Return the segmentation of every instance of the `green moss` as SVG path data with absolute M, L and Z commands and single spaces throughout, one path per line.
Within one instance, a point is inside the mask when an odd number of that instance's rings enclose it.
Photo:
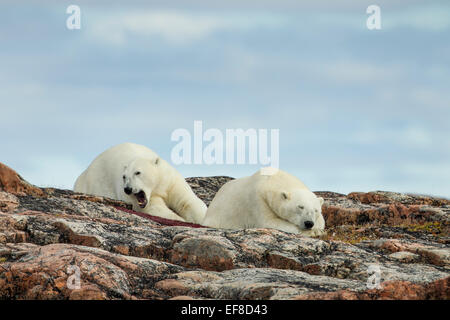
M 443 223 L 438 221 L 434 221 L 436 222 L 430 222 L 422 224 L 418 224 L 410 225 L 406 226 L 407 231 L 412 232 L 422 232 L 429 233 L 435 235 L 439 235 L 443 233 L 445 228 L 444 227 Z
M 343 229 L 341 228 L 331 228 L 328 230 L 326 235 L 321 237 L 322 240 L 340 241 L 345 243 L 352 244 L 356 244 L 366 240 L 373 240 L 378 238 L 378 235 L 371 232 L 362 232 L 356 227 L 348 227 Z

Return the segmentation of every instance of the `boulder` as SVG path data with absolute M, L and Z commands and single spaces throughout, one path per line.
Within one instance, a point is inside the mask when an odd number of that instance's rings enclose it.
M 0 164 L 0 299 L 271 299 L 450 299 L 449 200 L 431 197 L 378 191 L 367 193 L 351 193 L 347 195 L 330 192 L 315 192 L 325 199 L 323 210 L 328 233 L 320 238 L 311 238 L 270 229 L 224 230 L 163 219 L 133 212 L 129 205 L 119 201 L 50 188 L 39 188 L 28 183 L 10 168 Z M 227 177 L 187 178 L 195 193 L 208 205 L 221 185 L 233 178 Z

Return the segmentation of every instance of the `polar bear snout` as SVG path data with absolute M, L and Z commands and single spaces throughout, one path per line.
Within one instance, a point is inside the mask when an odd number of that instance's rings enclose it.
M 132 189 L 130 187 L 126 186 L 124 189 L 124 192 L 128 195 L 130 195 L 132 193 Z
M 306 222 L 305 220 L 304 225 L 306 229 L 310 229 L 314 226 L 314 222 L 309 220 L 307 221 Z
M 137 190 L 135 191 L 134 189 L 127 185 L 128 186 L 125 186 L 123 190 L 125 194 L 129 195 L 134 197 L 139 207 L 143 209 L 144 208 L 147 206 L 148 202 L 148 200 L 147 195 L 145 191 L 141 189 L 142 190 Z

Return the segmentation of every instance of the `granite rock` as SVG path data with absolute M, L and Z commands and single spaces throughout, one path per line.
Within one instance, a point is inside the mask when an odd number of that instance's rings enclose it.
M 325 199 L 323 210 L 328 233 L 320 238 L 311 238 L 270 229 L 227 230 L 210 228 L 137 214 L 126 204 L 119 201 L 50 188 L 39 188 L 28 183 L 10 168 L 0 164 L 0 299 L 450 299 L 450 266 L 449 231 L 450 200 L 378 191 L 345 195 L 331 192 L 315 192 Z M 187 178 L 196 194 L 208 205 L 221 185 L 233 178 L 227 177 Z

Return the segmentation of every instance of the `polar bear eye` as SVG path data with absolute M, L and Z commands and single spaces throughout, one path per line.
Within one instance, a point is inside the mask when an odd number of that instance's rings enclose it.
M 142 172 L 139 171 L 135 172 L 135 175 L 140 175 L 141 173 Z
M 123 176 L 123 180 L 127 179 L 126 178 L 124 174 Z
M 304 208 L 304 206 L 298 205 L 298 209 L 299 208 L 303 210 Z

